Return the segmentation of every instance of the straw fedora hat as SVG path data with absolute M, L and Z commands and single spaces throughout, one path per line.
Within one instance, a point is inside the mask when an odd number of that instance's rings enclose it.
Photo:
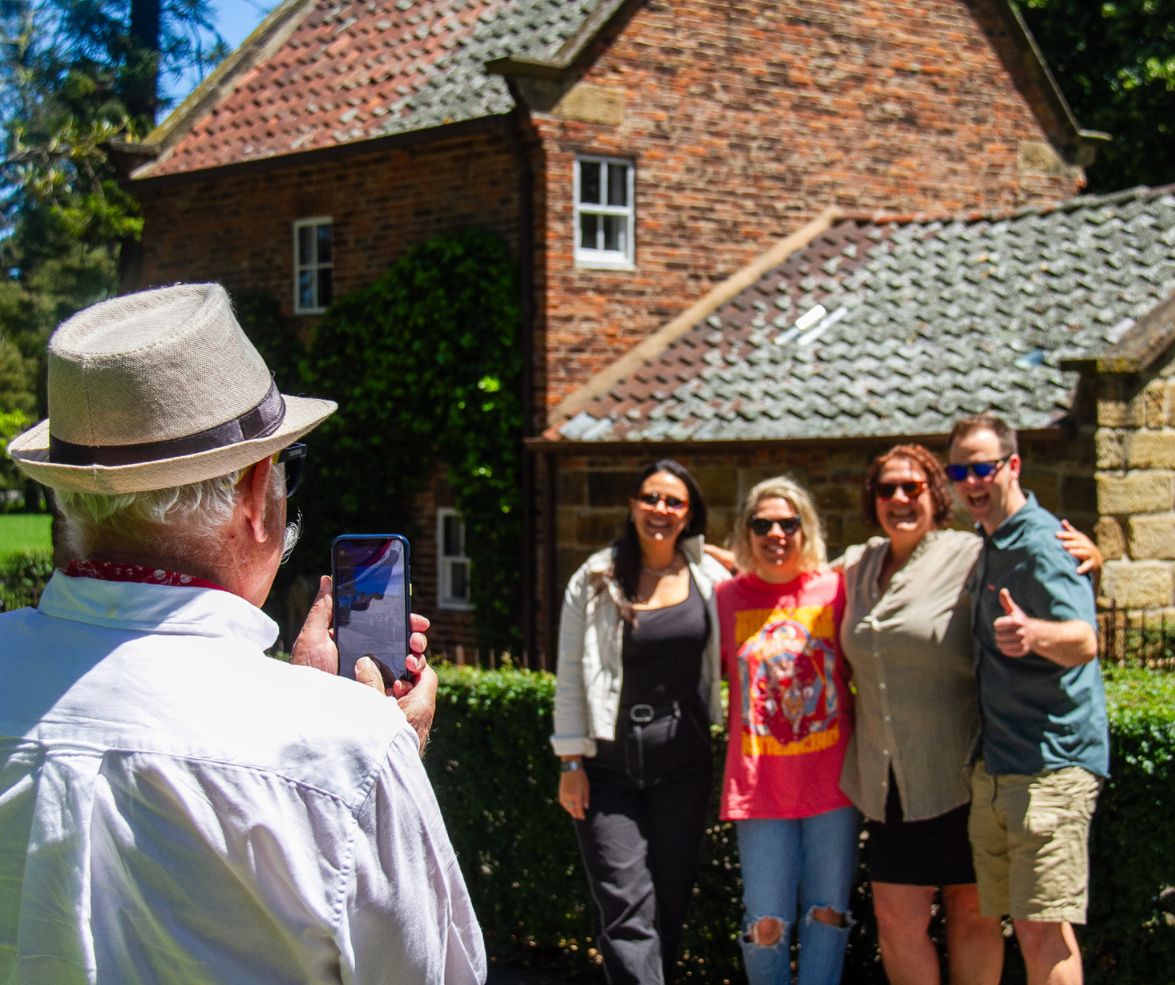
M 49 417 L 9 443 L 9 456 L 33 479 L 58 490 L 116 494 L 169 488 L 227 474 L 264 459 L 309 432 L 336 409 L 334 401 L 287 396 L 279 392 L 266 365 L 235 319 L 228 294 L 217 284 L 171 286 L 116 298 L 81 311 L 59 326 L 48 343 Z

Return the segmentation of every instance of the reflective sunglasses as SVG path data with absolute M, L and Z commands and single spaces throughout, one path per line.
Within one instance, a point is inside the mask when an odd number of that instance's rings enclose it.
M 638 502 L 651 509 L 655 509 L 659 502 L 663 502 L 668 510 L 676 512 L 688 509 L 689 502 L 672 495 L 668 495 L 657 492 L 641 493 L 635 497 Z
M 295 442 L 275 454 L 272 458 L 273 464 L 284 466 L 285 488 L 286 499 L 293 496 L 300 484 L 304 474 L 305 462 L 308 450 L 306 444 L 301 442 Z
M 876 495 L 881 499 L 891 500 L 899 489 L 910 499 L 917 497 L 927 488 L 927 482 L 923 480 L 913 480 L 901 482 L 877 482 L 874 487 Z
M 965 481 L 969 472 L 979 479 L 987 479 L 994 475 L 1008 459 L 1005 457 L 990 461 L 984 461 L 965 464 L 949 464 L 944 468 L 949 480 L 956 483 Z
M 794 535 L 801 527 L 801 520 L 797 517 L 788 517 L 780 519 L 774 519 L 756 516 L 749 520 L 749 527 L 757 536 L 767 536 L 777 524 L 785 535 Z

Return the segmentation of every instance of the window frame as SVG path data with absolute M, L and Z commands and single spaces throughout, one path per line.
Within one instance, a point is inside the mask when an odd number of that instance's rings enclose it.
M 449 555 L 445 553 L 445 520 L 450 517 L 456 517 L 461 525 L 461 540 L 464 548 L 466 533 L 466 526 L 464 518 L 460 511 L 452 507 L 441 507 L 437 509 L 436 530 L 436 571 L 437 605 L 439 609 L 450 611 L 471 611 L 473 607 L 469 594 L 471 564 L 467 553 L 459 555 Z M 467 596 L 463 599 L 455 598 L 452 593 L 452 578 L 451 573 L 453 564 L 464 564 L 466 569 L 466 580 Z
M 320 303 L 318 284 L 318 275 L 321 270 L 329 269 L 331 273 L 332 296 L 333 298 L 334 249 L 335 245 L 333 225 L 333 218 L 328 215 L 318 215 L 295 220 L 293 224 L 293 303 L 294 313 L 298 315 L 321 314 L 327 310 L 327 306 Z M 318 239 L 314 236 L 314 261 L 304 265 L 300 262 L 300 231 L 305 228 L 318 228 L 325 225 L 331 228 L 331 261 L 324 263 L 318 259 Z M 315 306 L 303 307 L 300 289 L 300 279 L 304 272 L 313 272 L 313 291 Z
M 573 164 L 574 242 L 574 258 L 578 267 L 635 270 L 635 162 L 631 159 L 589 154 L 577 154 Z M 581 166 L 588 163 L 599 165 L 604 176 L 608 175 L 608 165 L 619 165 L 625 167 L 626 195 L 627 206 L 615 206 L 602 203 L 584 203 L 581 199 Z M 621 251 L 584 246 L 581 241 L 582 230 L 581 217 L 586 214 L 601 216 L 619 216 L 625 219 L 624 231 L 625 249 Z M 607 198 L 606 177 L 601 185 L 603 198 Z

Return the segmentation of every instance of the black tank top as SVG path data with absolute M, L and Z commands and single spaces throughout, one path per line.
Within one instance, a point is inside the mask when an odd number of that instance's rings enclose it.
M 703 655 L 710 630 L 708 613 L 703 598 L 690 578 L 688 598 L 675 605 L 658 609 L 637 611 L 635 624 L 625 624 L 622 653 L 623 673 L 620 705 L 626 708 L 634 704 L 661 705 L 675 700 L 692 709 L 700 701 L 699 688 Z

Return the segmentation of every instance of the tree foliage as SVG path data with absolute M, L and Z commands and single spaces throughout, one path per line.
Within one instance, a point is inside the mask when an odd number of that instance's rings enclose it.
M 517 650 L 519 638 L 519 573 L 521 569 L 521 360 L 516 266 L 504 241 L 490 233 L 474 230 L 439 236 L 406 252 L 373 284 L 337 298 L 318 325 L 299 374 L 304 391 L 338 400 L 341 409 L 307 439 L 315 456 L 298 503 L 315 520 L 294 559 L 320 573 L 330 536 L 343 532 L 394 531 L 414 534 L 415 500 L 440 465 L 444 467 L 456 506 L 464 518 L 479 641 L 483 645 Z M 260 346 L 267 356 L 274 353 L 267 339 Z M 242 322 L 250 332 L 249 316 L 242 311 Z
M 1104 192 L 1142 184 L 1159 185 L 1175 182 L 1175 4 L 1169 0 L 1015 0 L 1082 127 L 1110 133 L 1112 141 L 1099 149 L 1097 161 L 1087 171 L 1091 191 Z
M 224 55 L 224 47 L 211 22 L 208 0 L 0 0 L 0 124 L 5 138 L 0 163 L 0 412 L 44 413 L 43 364 L 45 343 L 54 326 L 78 309 L 117 292 L 120 251 L 140 236 L 141 222 L 135 202 L 122 186 L 112 152 L 117 143 L 143 136 L 155 123 L 161 83 L 186 71 L 207 69 Z M 0 461 L 0 486 L 16 481 L 10 463 Z M 23 384 L 12 368 L 24 367 Z

